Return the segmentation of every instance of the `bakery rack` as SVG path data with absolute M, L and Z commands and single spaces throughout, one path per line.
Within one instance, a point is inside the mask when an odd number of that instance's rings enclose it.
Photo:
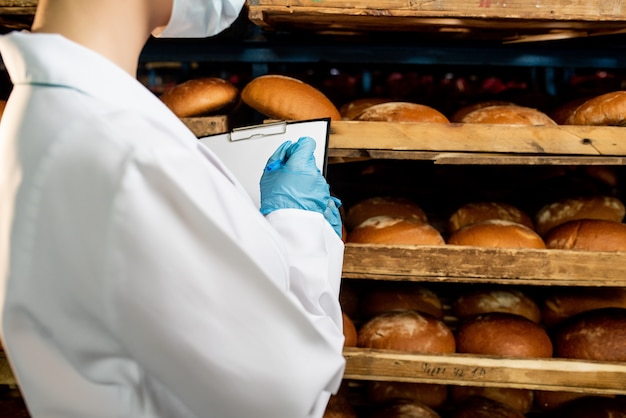
M 220 62 L 243 61 L 261 65 L 268 62 L 299 62 L 323 58 L 337 61 L 356 60 L 363 62 L 403 60 L 410 63 L 453 62 L 465 54 L 460 60 L 483 60 L 490 63 L 532 65 L 593 65 L 598 62 L 613 67 L 626 67 L 626 61 L 609 50 L 603 55 L 593 55 L 594 48 L 588 48 L 590 61 L 581 62 L 579 56 L 560 50 L 549 49 L 524 62 L 525 52 L 543 49 L 542 41 L 617 35 L 626 32 L 626 5 L 620 0 L 443 0 L 431 1 L 409 0 L 248 0 L 247 18 L 268 34 L 264 41 L 250 40 L 225 47 L 207 42 L 207 48 L 198 48 L 198 43 L 162 42 L 149 44 L 143 59 L 178 59 L 182 55 L 192 59 L 215 59 Z M 335 162 L 369 159 L 428 160 L 434 164 L 469 165 L 626 165 L 626 128 L 569 126 L 547 127 L 517 127 L 338 121 L 331 124 L 329 157 Z M 626 253 L 592 253 L 550 250 L 513 250 L 480 248 L 385 246 L 348 244 L 345 251 L 343 274 L 345 279 L 412 281 L 443 283 L 487 283 L 546 286 L 626 286 Z M 434 355 L 354 348 L 345 348 L 346 379 L 404 381 L 461 385 L 514 387 L 555 391 L 562 390 L 595 393 L 626 394 L 626 364 L 562 359 L 514 359 L 460 354 Z M 404 44 L 375 44 L 375 53 L 360 50 L 353 41 L 331 47 L 316 40 L 307 49 L 292 43 L 273 43 L 274 35 L 282 32 L 327 36 L 368 37 L 370 33 L 409 32 L 417 46 L 409 47 Z M 37 0 L 0 1 L 0 25 L 4 30 L 23 29 L 29 27 Z M 470 55 L 463 47 L 446 43 L 443 51 L 454 51 L 444 57 L 427 44 L 440 41 L 488 41 L 482 52 Z M 4 355 L 0 352 L 0 384 L 16 385 Z M 509 49 L 521 45 L 526 49 Z

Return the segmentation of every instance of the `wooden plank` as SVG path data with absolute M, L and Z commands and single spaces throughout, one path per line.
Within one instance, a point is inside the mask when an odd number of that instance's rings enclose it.
M 459 354 L 424 354 L 356 348 L 344 348 L 344 355 L 346 362 L 344 379 L 415 382 L 462 385 L 522 388 L 537 390 L 560 391 L 613 394 L 626 394 L 626 364 L 562 359 L 519 359 Z
M 366 150 L 336 149 L 330 148 L 328 154 L 330 164 L 375 159 L 414 160 L 432 161 L 436 164 L 461 165 L 565 165 L 569 166 L 576 165 L 626 165 L 626 157 L 616 156 L 604 156 L 600 157 L 588 156 L 537 155 L 513 155 L 493 153 L 474 153 L 423 151 Z
M 267 29 L 294 28 L 322 31 L 388 31 L 427 32 L 454 38 L 497 39 L 508 41 L 527 41 L 557 39 L 624 32 L 623 23 L 626 19 L 625 9 L 621 0 L 606 2 L 599 1 L 543 0 L 539 2 L 525 2 L 521 0 L 474 0 L 470 1 L 442 0 L 435 1 L 421 0 L 404 1 L 400 0 L 380 1 L 368 0 L 346 1 L 332 0 L 328 1 L 306 0 L 250 0 L 248 10 L 248 17 L 254 23 Z
M 403 12 L 415 16 L 476 17 L 494 17 L 512 19 L 581 20 L 589 20 L 594 21 L 609 20 L 622 21 L 626 20 L 626 4 L 621 0 L 544 0 L 533 2 L 523 0 L 440 0 L 436 1 L 428 0 L 317 0 L 250 0 L 248 5 L 252 8 L 257 7 L 283 7 L 295 10 L 302 8 L 337 10 L 346 15 L 358 15 L 370 11 L 373 15 L 376 10 L 381 15 Z
M 332 121 L 329 146 L 331 150 L 429 151 L 498 153 L 540 155 L 621 156 L 626 156 L 626 128 L 609 126 L 527 126 L 517 125 L 412 123 L 383 122 Z
M 351 279 L 393 280 L 417 281 L 501 283 L 505 284 L 583 286 L 626 286 L 626 252 L 593 252 L 561 250 L 505 249 L 445 245 L 441 246 L 399 246 L 347 243 L 344 251 L 343 277 Z
M 229 119 L 227 115 L 217 115 L 219 116 L 203 117 L 198 117 L 180 118 L 190 130 L 199 138 L 210 135 L 222 133 L 230 131 Z

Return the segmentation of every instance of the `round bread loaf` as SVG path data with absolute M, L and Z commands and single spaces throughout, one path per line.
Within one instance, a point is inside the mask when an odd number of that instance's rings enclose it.
M 322 118 L 330 118 L 334 120 L 342 120 L 341 115 L 333 103 L 320 91 L 311 85 L 295 78 L 282 75 L 274 75 L 270 74 L 257 77 L 250 81 L 242 90 L 241 97 L 244 103 L 261 113 L 271 118 L 286 120 L 300 120 Z
M 5 100 L 0 100 L 0 119 L 1 119 L 3 114 L 6 107 L 7 101 Z
M 536 109 L 528 107 L 513 105 L 495 105 L 480 108 L 467 113 L 461 120 L 462 123 L 500 124 L 517 125 L 526 125 L 545 126 L 556 125 L 556 122 L 550 118 L 547 114 Z
M 380 407 L 371 414 L 368 418 L 440 418 L 440 415 L 435 411 L 421 402 L 408 400 L 399 400 Z
M 350 391 L 346 381 L 343 381 L 337 393 L 331 396 L 329 400 L 323 416 L 323 418 L 357 418 L 358 416 L 355 409 L 350 400 Z
M 478 315 L 461 322 L 456 330 L 456 336 L 457 352 L 462 353 L 493 355 L 508 357 L 546 358 L 552 356 L 553 346 L 549 336 L 543 327 L 528 319 L 518 315 L 497 312 Z
M 344 342 L 344 347 L 355 347 L 357 344 L 357 331 L 354 323 L 350 317 L 345 313 L 342 313 L 343 321 L 343 334 L 345 339 Z
M 385 216 L 377 216 L 366 220 L 349 232 L 346 241 L 350 243 L 357 243 L 411 245 L 444 245 L 445 241 L 439 231 L 429 224 L 417 222 L 401 218 Z
M 474 396 L 456 407 L 450 416 L 452 418 L 525 418 L 524 414 L 498 401 L 480 396 Z
M 457 245 L 500 248 L 523 248 L 546 249 L 545 244 L 542 238 L 533 230 L 519 223 L 503 220 L 492 219 L 469 225 L 458 230 L 449 237 L 447 243 L 451 245 Z
M 423 223 L 427 223 L 427 216 L 421 207 L 415 202 L 409 199 L 400 197 L 376 196 L 361 200 L 350 206 L 346 213 L 344 222 L 348 230 L 351 230 L 366 220 L 373 217 L 380 216 L 387 216 L 399 218 L 405 218 Z
M 626 251 L 626 224 L 619 222 L 591 219 L 582 219 L 567 222 L 552 229 L 547 235 L 545 240 L 547 248 L 554 249 L 562 249 L 588 251 L 604 251 L 608 252 L 621 251 Z
M 514 289 L 493 288 L 475 290 L 465 294 L 460 295 L 453 303 L 453 311 L 458 318 L 463 320 L 476 315 L 494 312 L 501 312 L 519 315 L 524 317 L 536 323 L 541 323 L 541 312 L 539 307 L 535 301 L 521 291 Z
M 552 327 L 577 314 L 588 311 L 604 308 L 622 308 L 626 309 L 626 288 L 603 288 L 570 288 L 562 289 L 546 297 L 543 301 L 541 306 L 542 318 L 543 322 L 546 327 Z
M 371 381 L 366 384 L 366 393 L 368 401 L 377 404 L 381 404 L 396 400 L 404 399 L 417 401 L 436 409 L 444 405 L 448 397 L 448 389 L 447 385 L 407 382 Z
M 559 325 L 553 336 L 555 356 L 565 358 L 606 361 L 621 362 L 626 361 L 626 309 L 620 308 L 602 308 L 578 314 L 568 319 Z
M 486 107 L 500 105 L 516 105 L 515 103 L 507 101 L 499 100 L 488 100 L 486 101 L 482 101 L 467 105 L 462 107 L 456 111 L 450 119 L 452 123 L 453 122 L 457 123 L 461 123 L 466 114 L 473 112 L 472 111 Z
M 234 104 L 237 100 L 239 96 L 239 91 L 237 87 L 228 81 L 220 78 L 210 77 L 205 78 L 192 79 L 179 84 L 165 92 L 160 97 L 161 101 L 177 116 L 181 118 L 199 116 L 209 114 L 228 107 Z
M 464 205 L 457 209 L 450 217 L 448 223 L 448 229 L 449 233 L 453 233 L 465 226 L 493 219 L 499 219 L 518 223 L 526 226 L 531 229 L 534 229 L 533 222 L 529 215 L 515 206 L 507 203 L 501 202 L 488 201 L 486 202 L 472 202 Z
M 453 404 L 462 404 L 470 398 L 474 396 L 479 396 L 493 400 L 509 406 L 515 410 L 525 414 L 530 411 L 533 405 L 533 391 L 528 389 L 524 389 L 497 387 L 454 386 L 450 387 L 450 397 Z
M 552 416 L 560 418 L 626 418 L 626 400 L 622 397 L 616 397 L 612 398 L 603 396 L 590 395 L 578 398 L 565 403 L 554 411 Z
M 534 390 L 534 396 L 533 403 L 536 408 L 542 411 L 552 411 L 562 406 L 571 401 L 584 397 L 591 396 L 587 393 L 581 392 L 549 391 Z M 616 395 L 593 395 L 603 397 L 614 398 Z
M 354 100 L 345 104 L 341 106 L 339 110 L 341 115 L 344 120 L 352 120 L 366 109 L 374 105 L 391 102 L 394 100 L 389 98 L 373 97 L 368 97 Z
M 360 304 L 362 317 L 369 318 L 388 312 L 399 310 L 413 310 L 427 314 L 439 319 L 443 318 L 443 306 L 441 301 L 437 294 L 423 285 L 413 282 L 386 282 L 382 283 L 374 283 L 363 293 Z
M 360 286 L 356 285 L 353 281 L 342 281 L 340 289 L 339 300 L 342 310 L 350 317 L 356 317 L 359 312 L 359 300 L 361 297 L 361 291 Z
M 626 214 L 626 208 L 622 202 L 617 198 L 610 196 L 583 196 L 585 197 L 568 198 L 562 199 L 545 205 L 538 210 L 535 217 L 535 229 L 541 236 L 545 236 L 550 230 L 557 226 L 569 221 L 581 219 L 596 219 L 621 222 Z
M 594 97 L 586 101 L 573 110 L 565 123 L 572 125 L 597 125 L 622 126 L 626 125 L 626 91 L 614 91 Z
M 453 353 L 455 349 L 455 338 L 449 327 L 442 320 L 414 311 L 395 311 L 379 315 L 365 322 L 358 331 L 358 339 L 357 346 L 365 348 L 397 350 L 426 353 Z
M 353 119 L 360 121 L 407 122 L 440 123 L 449 123 L 448 118 L 441 112 L 429 106 L 410 102 L 388 102 L 371 106 L 367 108 Z

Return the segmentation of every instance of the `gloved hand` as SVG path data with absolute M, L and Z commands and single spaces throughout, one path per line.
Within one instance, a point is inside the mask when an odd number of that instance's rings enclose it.
M 312 138 L 302 137 L 295 143 L 288 141 L 282 144 L 269 159 L 260 181 L 261 201 L 261 213 L 265 215 L 279 209 L 292 208 L 313 211 L 322 213 L 340 238 L 342 230 L 340 214 L 338 209 L 341 205 L 340 200 L 329 195 L 329 186 L 316 165 L 313 153 L 316 144 Z

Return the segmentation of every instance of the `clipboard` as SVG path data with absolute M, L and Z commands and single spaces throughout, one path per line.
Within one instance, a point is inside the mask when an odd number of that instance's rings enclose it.
M 314 154 L 316 164 L 324 176 L 326 175 L 328 145 L 330 126 L 330 118 L 315 119 L 298 121 L 281 121 L 264 124 L 235 128 L 230 132 L 206 136 L 198 139 L 201 143 L 214 152 L 231 172 L 239 181 L 250 196 L 257 207 L 260 207 L 260 179 L 270 156 L 274 153 L 279 146 L 286 141 L 296 142 L 300 138 L 306 136 L 313 138 L 316 142 Z

